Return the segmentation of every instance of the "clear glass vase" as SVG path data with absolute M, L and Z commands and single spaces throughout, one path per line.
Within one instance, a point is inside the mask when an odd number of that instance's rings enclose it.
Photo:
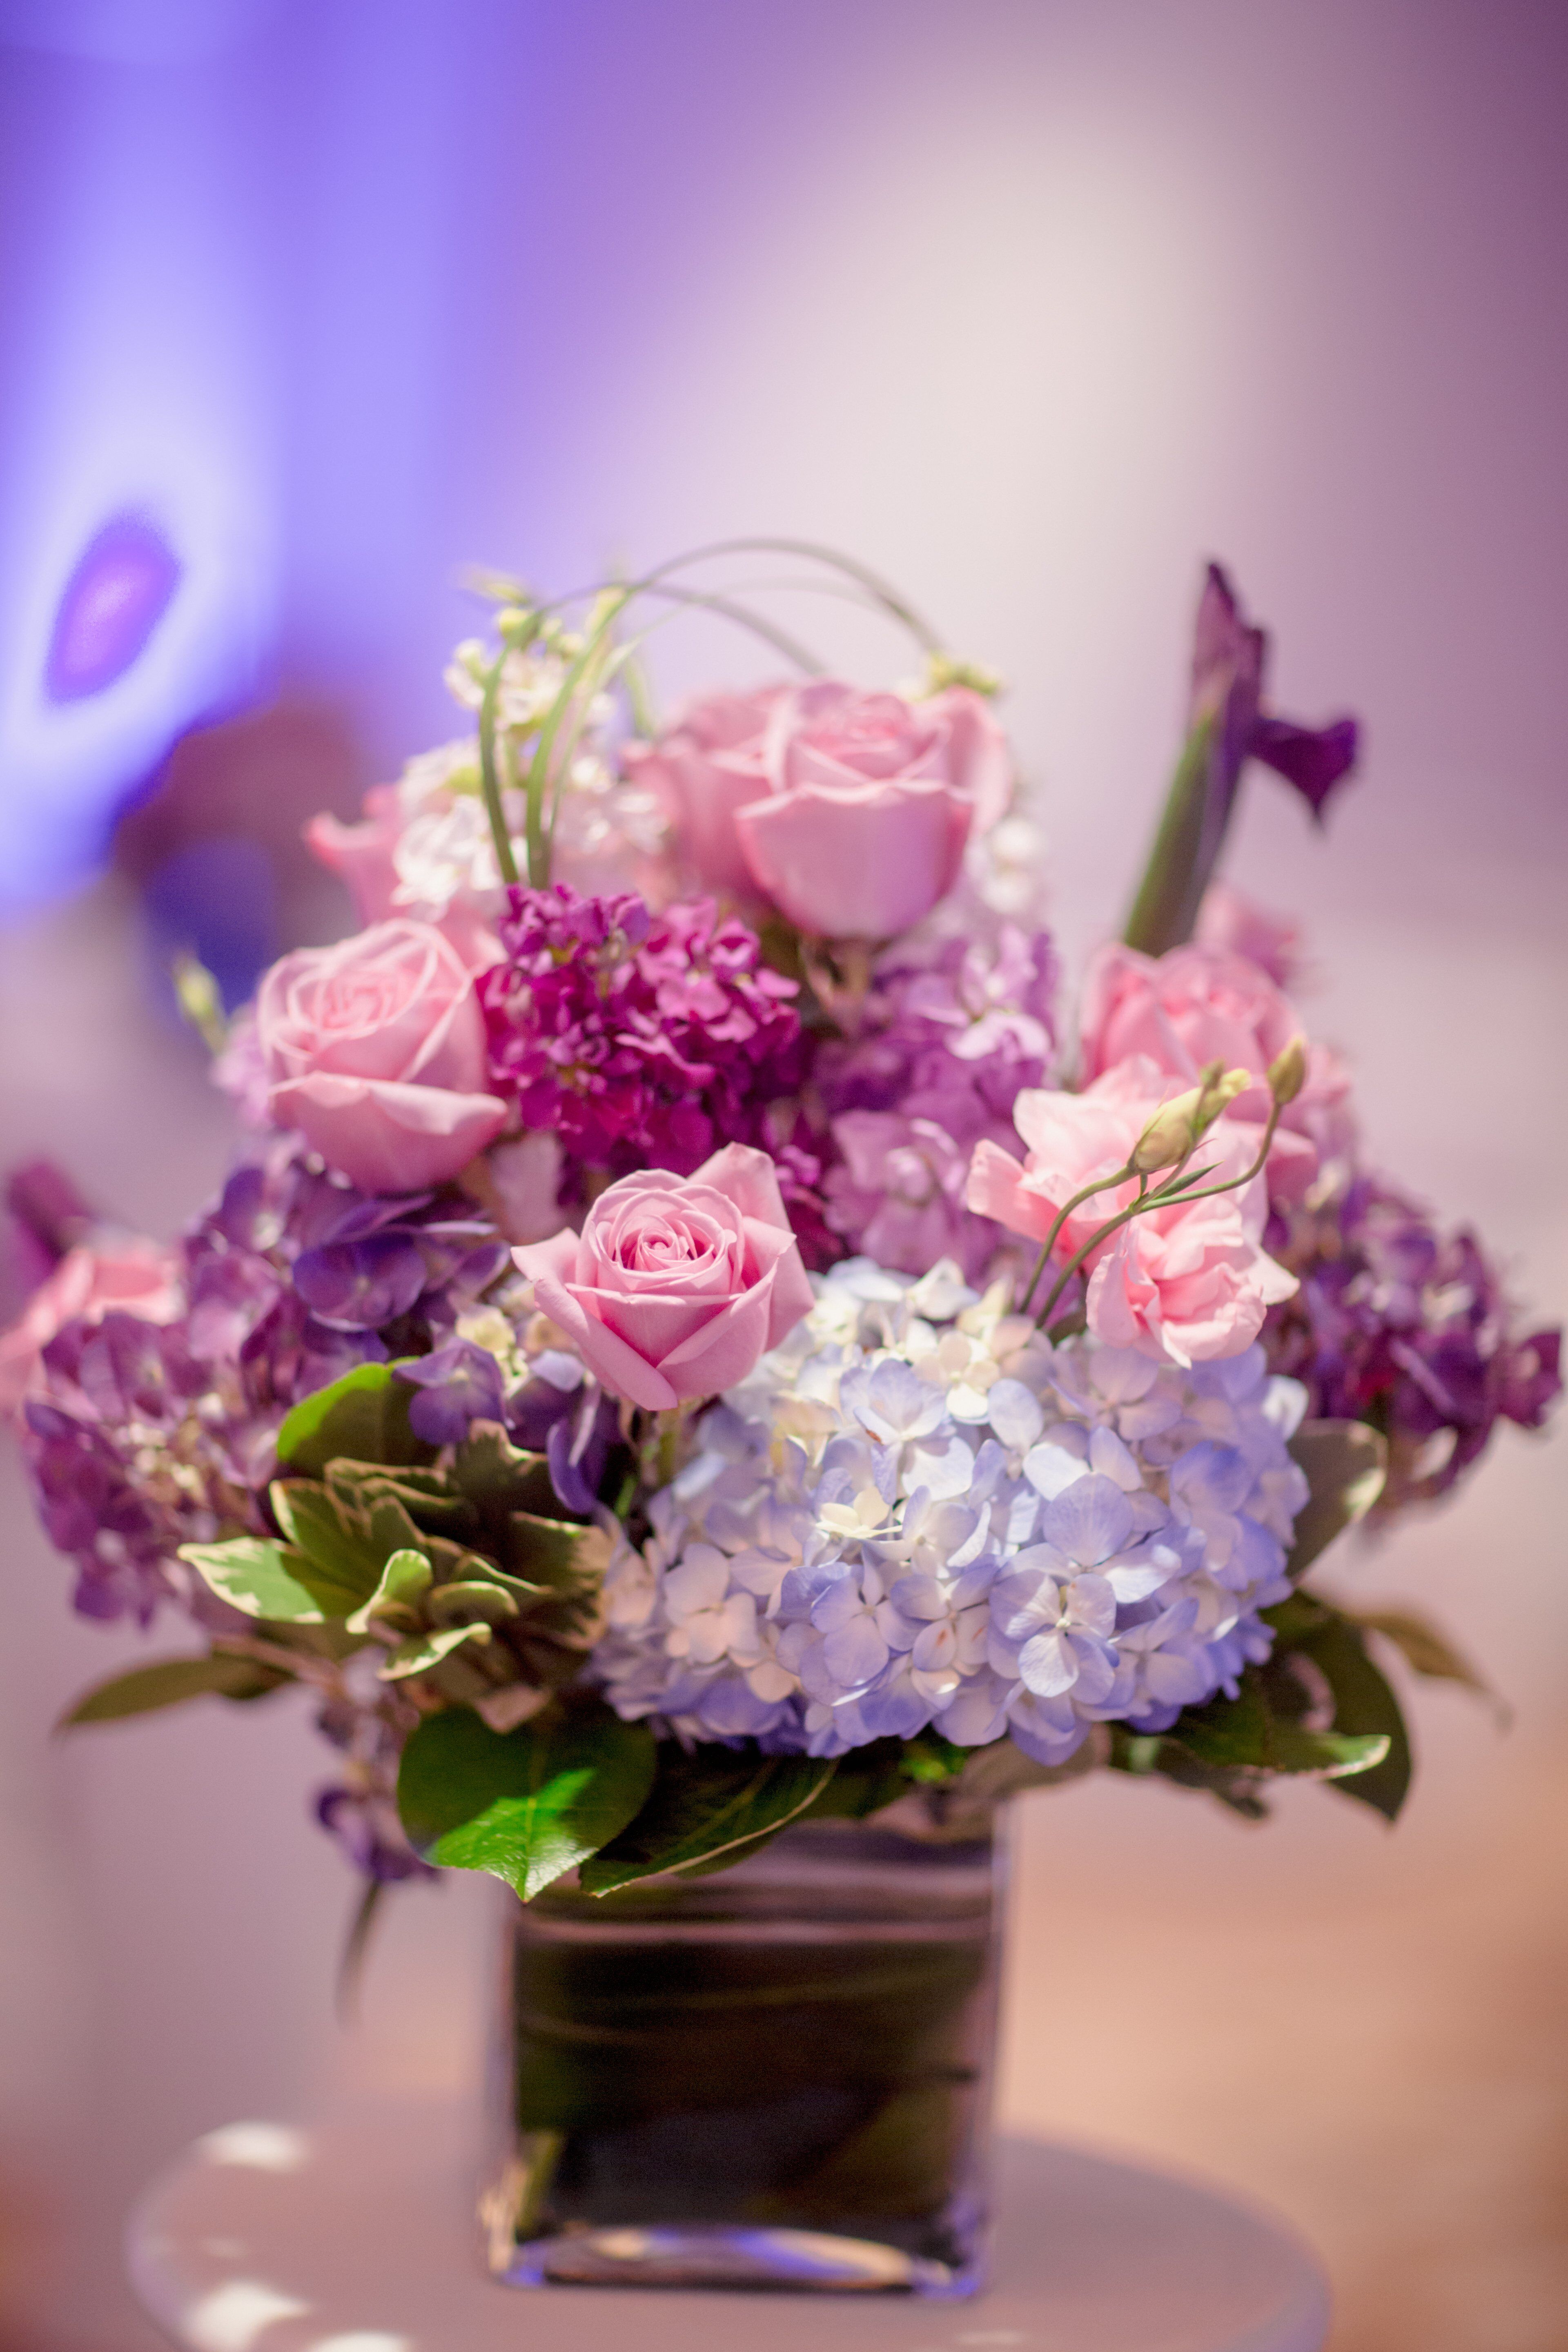
M 922 1797 L 899 1806 L 902 1820 L 796 1825 L 727 1872 L 637 1884 L 602 1899 L 555 1889 L 510 1916 L 492 2089 L 500 2147 L 480 2206 L 492 2273 L 516 2285 L 577 2284 L 891 2291 L 952 2299 L 984 2285 L 989 2235 L 989 2139 L 1005 1859 L 999 1816 L 970 1817 L 965 1836 L 942 1836 Z

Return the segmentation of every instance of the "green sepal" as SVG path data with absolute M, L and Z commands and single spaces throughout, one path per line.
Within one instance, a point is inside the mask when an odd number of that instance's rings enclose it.
M 362 1587 L 346 1588 L 331 1576 L 321 1572 L 300 1550 L 272 1539 L 241 1537 L 218 1545 L 181 1546 L 178 1556 L 195 1568 L 216 1595 L 250 1618 L 284 1623 L 320 1624 L 343 1617 L 363 1596 Z
M 468 1707 L 450 1707 L 422 1721 L 405 1744 L 398 1778 L 399 1813 L 413 1843 L 437 1865 L 483 1871 L 505 1880 L 526 1901 L 613 1839 L 640 1811 L 655 1780 L 656 1744 L 647 1726 L 625 1723 L 605 1706 L 560 1708 L 508 1734 L 495 1734 Z
M 836 1761 L 795 1755 L 767 1756 L 706 1744 L 689 1755 L 672 1740 L 659 1743 L 658 1776 L 647 1802 L 628 1826 L 580 1870 L 580 1882 L 585 1892 L 600 1895 L 645 1876 L 736 1862 L 813 1804 L 834 1776 Z
M 175 1657 L 149 1663 L 98 1685 L 79 1698 L 55 1727 L 61 1730 L 89 1724 L 115 1721 L 183 1703 L 201 1696 L 213 1695 L 237 1701 L 249 1701 L 284 1685 L 293 1678 L 284 1671 L 235 1653 L 215 1651 L 205 1655 Z
M 1363 1423 L 1351 1420 L 1322 1420 L 1302 1423 L 1290 1442 L 1289 1451 L 1307 1478 L 1310 1494 L 1296 1518 L 1286 1566 L 1291 1578 L 1299 1578 L 1347 1528 L 1363 1517 L 1377 1499 L 1386 1478 L 1387 1444 L 1381 1433 Z
M 348 1632 L 367 1634 L 375 1621 L 401 1614 L 406 1619 L 416 1612 L 416 1604 L 427 1593 L 432 1582 L 432 1568 L 424 1552 L 409 1548 L 394 1550 L 386 1559 L 374 1593 L 345 1620 Z
M 280 1425 L 277 1444 L 279 1464 L 295 1475 L 321 1475 L 329 1462 L 339 1457 L 376 1464 L 420 1465 L 432 1462 L 437 1450 L 415 1436 L 407 1416 L 414 1391 L 408 1383 L 396 1379 L 392 1365 L 367 1362 L 296 1404 Z

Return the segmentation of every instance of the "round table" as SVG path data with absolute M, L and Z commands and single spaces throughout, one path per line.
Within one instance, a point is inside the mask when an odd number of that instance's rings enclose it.
M 146 2192 L 129 2226 L 131 2281 L 149 2315 L 187 2352 L 676 2352 L 743 2346 L 746 2352 L 830 2352 L 839 2344 L 860 2352 L 1321 2352 L 1329 2325 L 1327 2283 L 1310 2252 L 1280 2221 L 1205 2184 L 1072 2147 L 1013 2138 L 1001 2147 L 998 2252 L 993 2288 L 974 2302 L 933 2303 L 905 2296 L 801 2295 L 564 2286 L 526 2290 L 494 2284 L 479 2267 L 471 2196 L 478 2125 L 466 2105 L 436 2101 L 391 2105 L 307 2127 L 255 2123 L 232 2126 L 199 2140 Z

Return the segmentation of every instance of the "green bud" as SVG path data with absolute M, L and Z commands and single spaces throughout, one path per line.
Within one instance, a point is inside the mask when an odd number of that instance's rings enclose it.
M 1254 1084 L 1252 1073 L 1238 1067 L 1225 1072 L 1217 1062 L 1207 1067 L 1200 1076 L 1200 1097 L 1197 1117 L 1197 1132 L 1201 1136 L 1229 1106 Z
M 928 656 L 926 675 L 921 688 L 922 695 L 935 695 L 952 686 L 963 687 L 992 699 L 1004 690 L 1004 681 L 998 673 L 982 665 L 964 662 L 942 653 L 933 653 Z
M 193 953 L 181 950 L 171 959 L 170 972 L 176 1002 L 181 1014 L 215 1055 L 222 1051 L 227 1042 L 228 1025 L 215 977 Z
M 1142 1133 L 1130 1158 L 1130 1166 L 1137 1174 L 1145 1175 L 1176 1165 L 1191 1153 L 1200 1131 L 1197 1123 L 1202 1087 L 1189 1090 L 1162 1106 Z
M 1304 1037 L 1298 1035 L 1293 1038 L 1270 1066 L 1268 1074 L 1269 1088 L 1275 1104 L 1282 1108 L 1297 1097 L 1302 1089 L 1307 1073 L 1307 1050 Z

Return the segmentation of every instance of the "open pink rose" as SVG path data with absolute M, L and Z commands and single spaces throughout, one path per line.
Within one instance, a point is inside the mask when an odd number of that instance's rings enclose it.
M 452 1177 L 496 1136 L 505 1120 L 505 1106 L 486 1091 L 486 1034 L 469 970 L 448 940 L 429 924 L 399 919 L 381 923 L 333 947 L 286 955 L 263 979 L 256 1002 L 256 1037 L 268 1082 L 268 1109 L 276 1123 L 300 1131 L 328 1163 L 366 1192 L 411 1192 Z
M 954 886 L 972 828 L 984 830 L 1005 810 L 1012 773 L 1005 739 L 984 697 L 958 686 L 916 703 L 892 693 L 864 693 L 840 681 L 822 678 L 792 689 L 778 699 L 770 720 L 766 753 L 768 793 L 738 810 L 736 826 L 745 864 L 763 892 L 800 930 L 829 939 L 889 940 L 914 924 Z
M 1131 1221 L 1089 1255 L 1087 1310 L 1089 1328 L 1103 1341 L 1186 1364 L 1238 1354 L 1257 1338 L 1269 1304 L 1294 1293 L 1296 1281 L 1260 1247 L 1268 1204 L 1261 1177 L 1237 1191 L 1152 1211 Z M 1118 1066 L 1079 1094 L 1026 1089 L 1015 1104 L 1015 1122 L 1027 1148 L 1024 1165 L 989 1140 L 976 1146 L 966 1201 L 969 1208 L 1042 1244 L 1063 1204 L 1088 1183 L 1121 1167 L 1160 1103 L 1181 1089 L 1150 1060 L 1139 1056 Z M 1102 1224 L 1135 1196 L 1131 1181 L 1095 1195 L 1067 1219 L 1055 1253 L 1058 1265 L 1066 1265 Z M 1256 1155 L 1256 1133 L 1224 1118 L 1209 1130 L 1203 1146 L 1203 1164 L 1215 1168 L 1215 1182 L 1241 1172 Z
M 0 1415 L 16 1412 L 24 1402 L 43 1349 L 65 1325 L 80 1318 L 95 1323 L 112 1309 L 157 1324 L 169 1323 L 184 1310 L 176 1255 L 140 1237 L 105 1235 L 70 1249 L 29 1297 L 18 1320 L 0 1335 Z
M 627 773 L 654 792 L 676 833 L 680 861 L 699 887 L 742 901 L 755 900 L 759 890 L 741 848 L 735 820 L 741 810 L 770 791 L 765 761 L 768 728 L 774 708 L 790 689 L 776 684 L 745 694 L 714 694 L 689 702 L 655 742 L 627 744 L 622 761 Z
M 657 792 L 677 831 L 680 854 L 700 886 L 740 899 L 768 900 L 801 930 L 822 938 L 889 939 L 919 920 L 956 882 L 969 833 L 988 828 L 1005 810 L 1012 768 L 1006 740 L 983 696 L 957 686 L 920 702 L 824 678 L 799 687 L 772 686 L 745 696 L 713 696 L 692 702 L 655 744 L 629 749 L 626 764 Z
M 1232 1104 L 1226 1118 L 1256 1139 L 1270 1111 L 1266 1070 L 1301 1028 L 1298 1014 L 1264 971 L 1244 955 L 1222 947 L 1194 943 L 1178 947 L 1155 959 L 1114 942 L 1098 950 L 1086 972 L 1082 1018 L 1082 1073 L 1086 1081 L 1098 1078 L 1131 1056 L 1143 1056 L 1182 1088 L 1192 1086 L 1205 1063 L 1254 1071 L 1258 1083 Z M 1277 1200 L 1299 1200 L 1313 1181 L 1321 1159 L 1342 1155 L 1353 1139 L 1348 1075 L 1338 1056 L 1321 1045 L 1309 1048 L 1307 1082 L 1282 1116 L 1268 1164 L 1268 1191 Z
M 781 1199 L 773 1162 L 763 1151 L 730 1143 L 686 1179 L 663 1171 L 639 1171 L 609 1186 L 589 1211 L 580 1237 L 568 1231 L 513 1252 L 518 1267 L 533 1281 L 537 1306 L 566 1336 L 606 1390 L 648 1410 L 669 1411 L 680 1401 L 713 1396 L 744 1378 L 764 1350 L 777 1344 L 812 1306 L 812 1292 Z

